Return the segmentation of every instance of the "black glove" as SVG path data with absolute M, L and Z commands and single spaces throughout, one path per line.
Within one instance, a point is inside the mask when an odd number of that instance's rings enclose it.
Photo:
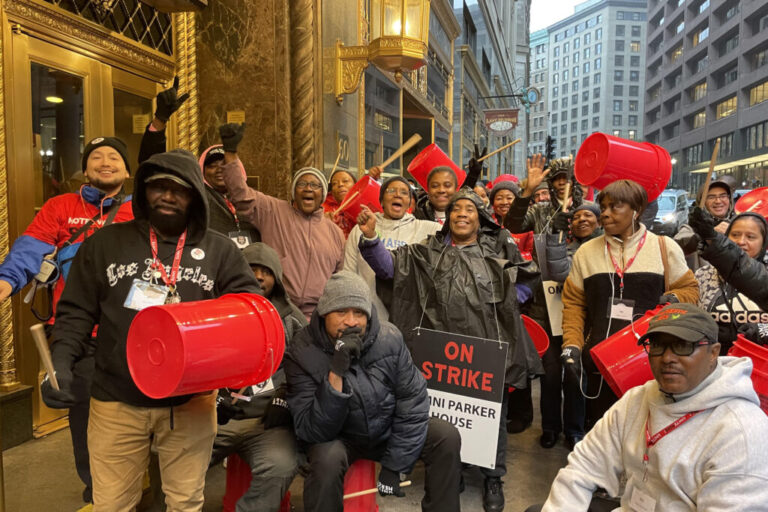
M 49 377 L 47 374 L 41 384 L 41 393 L 44 403 L 49 407 L 55 409 L 67 409 L 73 407 L 76 403 L 76 398 L 72 391 L 73 374 L 70 368 L 62 368 L 61 364 L 55 371 L 60 390 L 54 389 Z
M 217 417 L 217 423 L 220 425 L 224 425 L 232 419 L 242 419 L 245 417 L 243 409 L 236 404 L 232 403 L 233 398 L 227 396 L 217 395 L 217 405 L 216 409 Z
M 354 327 L 345 330 L 340 338 L 335 342 L 335 350 L 333 358 L 331 362 L 331 371 L 340 377 L 349 369 L 353 357 L 360 357 L 362 346 L 361 329 Z
M 473 156 L 468 163 L 468 173 L 464 181 L 463 186 L 474 188 L 474 187 L 482 172 L 483 167 L 483 163 L 479 160 L 487 154 L 487 147 L 483 149 L 482 154 L 475 143 Z
M 286 391 L 285 387 L 280 387 L 273 396 L 272 400 L 268 405 L 262 420 L 263 425 L 265 429 L 270 429 L 275 427 L 290 426 L 292 422 L 292 417 L 287 403 L 285 399 Z
M 658 305 L 663 305 L 679 303 L 679 301 L 677 297 L 673 294 L 664 294 L 659 298 Z
M 688 222 L 693 230 L 704 241 L 715 239 L 716 235 L 715 227 L 718 223 L 708 211 L 697 206 L 693 210 L 690 214 Z
M 567 233 L 569 229 L 571 219 L 573 215 L 572 213 L 560 211 L 553 216 L 550 223 L 552 234 L 563 232 Z
M 164 122 L 167 122 L 172 114 L 176 112 L 189 97 L 189 92 L 179 97 L 178 94 L 179 79 L 176 75 L 172 87 L 158 94 L 156 100 L 156 108 L 155 117 Z
M 219 127 L 219 132 L 224 151 L 234 153 L 237 151 L 237 147 L 243 138 L 245 129 L 245 123 L 240 124 L 236 123 L 227 123 Z
M 737 332 L 742 335 L 748 340 L 758 344 L 762 344 L 760 340 L 760 330 L 758 324 L 752 323 L 738 325 Z
M 381 467 L 377 484 L 378 491 L 381 496 L 391 496 L 404 497 L 405 493 L 400 488 L 400 474 L 383 467 Z
M 567 346 L 563 348 L 560 358 L 562 365 L 567 371 L 571 371 L 579 379 L 581 372 L 581 352 L 576 346 Z

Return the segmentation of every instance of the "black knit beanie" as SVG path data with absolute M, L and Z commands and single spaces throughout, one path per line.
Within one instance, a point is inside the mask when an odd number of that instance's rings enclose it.
M 130 170 L 127 147 L 121 139 L 114 137 L 98 137 L 91 140 L 84 148 L 82 160 L 82 171 L 85 171 L 87 167 L 87 161 L 91 152 L 99 147 L 108 146 L 116 150 L 122 157 L 126 170 L 130 174 L 131 170 Z

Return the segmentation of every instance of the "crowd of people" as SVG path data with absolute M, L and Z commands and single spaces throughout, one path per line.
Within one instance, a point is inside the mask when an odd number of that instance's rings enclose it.
M 195 156 L 186 150 L 166 148 L 165 124 L 185 100 L 175 85 L 158 95 L 156 112 L 143 137 L 132 198 L 122 188 L 130 172 L 125 144 L 112 137 L 98 137 L 85 146 L 82 169 L 89 182 L 77 193 L 59 195 L 46 203 L 0 267 L 0 300 L 30 284 L 52 286 L 55 316 L 48 324 L 58 390 L 47 376 L 40 389 L 47 406 L 68 409 L 77 471 L 85 486 L 83 497 L 97 511 L 132 511 L 138 504 L 151 453 L 156 453 L 167 511 L 201 511 L 206 470 L 237 452 L 251 466 L 252 482 L 237 504 L 238 512 L 276 512 L 296 474 L 304 477 L 304 511 L 342 511 L 344 473 L 357 458 L 380 462 L 377 489 L 382 496 L 404 496 L 400 485 L 420 460 L 425 468 L 423 511 L 458 511 L 463 488 L 460 428 L 431 414 L 427 381 L 412 357 L 422 328 L 507 343 L 502 395 L 493 464 L 482 468 L 484 511 L 506 510 L 502 479 L 507 473 L 507 435 L 527 429 L 533 420 L 532 381 L 541 379 L 541 447 L 553 448 L 562 433 L 572 455 L 553 483 L 547 502 L 529 510 L 764 510 L 768 501 L 768 421 L 750 381 L 751 360 L 726 356 L 739 333 L 758 345 L 768 342 L 768 222 L 758 213 L 733 214 L 732 187 L 714 180 L 675 239 L 655 235 L 641 222 L 649 206 L 646 191 L 635 182 L 619 179 L 594 195 L 575 180 L 572 159 L 529 158 L 524 182 L 479 180 L 484 153 L 476 149 L 463 182 L 451 167 L 432 168 L 423 191 L 401 176 L 385 178 L 380 188 L 381 213 L 363 206 L 357 219 L 337 210 L 359 176 L 344 169 L 327 178 L 323 171 L 309 167 L 296 170 L 287 201 L 250 188 L 237 149 L 245 134 L 245 125 L 221 125 L 220 142 Z M 213 299 L 228 293 L 258 293 L 272 301 L 285 326 L 286 355 L 280 368 L 267 382 L 247 388 L 154 399 L 143 394 L 132 380 L 126 358 L 126 336 L 134 316 L 145 306 Z M 658 306 L 662 306 L 638 342 L 646 350 L 654 379 L 617 397 L 592 359 L 591 348 Z M 543 282 L 562 283 L 562 321 L 552 322 Z M 538 323 L 549 336 L 549 348 L 540 358 L 523 321 L 523 313 Z M 38 273 L 44 262 L 56 261 L 61 274 L 57 282 Z M 368 174 L 381 179 L 382 169 L 373 167 Z

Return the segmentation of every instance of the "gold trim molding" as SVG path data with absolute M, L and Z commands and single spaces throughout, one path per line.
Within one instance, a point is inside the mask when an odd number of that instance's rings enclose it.
M 4 91 L 5 93 L 4 68 L 4 30 L 0 30 L 0 260 L 4 260 L 10 248 L 8 212 L 7 168 L 5 104 Z M 0 302 L 0 390 L 5 391 L 11 390 L 18 386 L 19 382 L 17 377 L 14 342 L 12 301 L 8 299 Z M 5 3 L 0 0 L 0 8 Z
M 176 13 L 174 19 L 176 74 L 179 78 L 181 89 L 187 91 L 190 95 L 189 99 L 183 104 L 176 116 L 177 123 L 178 147 L 186 149 L 197 154 L 200 139 L 199 118 L 199 100 L 197 80 L 196 31 L 194 12 Z
M 138 43 L 106 29 L 53 5 L 37 0 L 4 0 L 4 8 L 11 21 L 20 22 L 42 38 L 50 40 L 52 31 L 61 36 L 55 40 L 76 51 L 98 57 L 120 67 L 131 69 L 138 68 L 158 81 L 165 80 L 174 73 L 173 58 L 156 51 L 144 47 Z
M 316 165 L 316 147 L 317 143 L 315 129 L 319 114 L 315 104 L 316 92 L 315 68 L 316 40 L 315 28 L 319 20 L 319 8 L 314 0 L 291 0 L 290 5 L 290 53 L 291 91 L 292 163 L 294 169 Z

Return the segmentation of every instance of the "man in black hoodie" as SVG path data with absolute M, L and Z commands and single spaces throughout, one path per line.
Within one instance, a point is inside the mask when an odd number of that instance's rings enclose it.
M 175 150 L 152 156 L 140 166 L 135 178 L 135 192 L 132 205 L 135 220 L 104 227 L 85 241 L 73 261 L 67 285 L 59 302 L 53 335 L 52 358 L 61 390 L 48 392 L 66 401 L 71 393 L 72 367 L 85 353 L 94 326 L 98 324 L 88 441 L 93 481 L 94 511 L 132 510 L 140 500 L 143 475 L 148 463 L 150 443 L 157 448 L 168 511 L 202 510 L 204 479 L 215 434 L 215 392 L 153 399 L 143 394 L 134 383 L 129 372 L 126 356 L 126 338 L 131 323 L 138 310 L 150 305 L 212 299 L 228 293 L 257 293 L 261 290 L 239 251 L 225 236 L 208 229 L 208 209 L 200 170 L 194 156 L 185 150 Z
M 282 366 L 271 378 L 238 394 L 249 398 L 234 402 L 233 390 L 221 389 L 217 401 L 217 418 L 219 426 L 214 443 L 210 466 L 214 466 L 233 453 L 240 455 L 250 466 L 252 475 L 250 487 L 238 501 L 236 507 L 237 512 L 276 512 L 298 469 L 299 459 L 298 450 L 292 428 L 291 416 L 285 400 L 285 377 Z M 277 252 L 266 244 L 260 242 L 249 245 L 242 252 L 262 288 L 264 296 L 270 300 L 281 316 L 285 329 L 286 344 L 292 339 L 294 334 L 307 325 L 304 315 L 289 299 L 282 284 L 282 269 Z

